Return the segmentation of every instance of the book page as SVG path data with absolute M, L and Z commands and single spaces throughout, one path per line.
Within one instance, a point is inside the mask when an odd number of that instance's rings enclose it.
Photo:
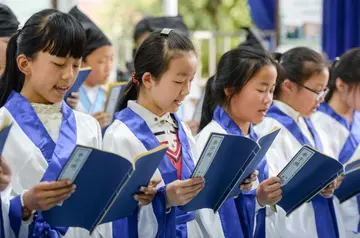
M 315 153 L 315 152 L 306 147 L 303 147 L 295 156 L 283 170 L 279 173 L 278 177 L 280 178 L 281 182 L 281 186 L 285 186 L 299 171 Z
M 198 163 L 196 166 L 194 171 L 192 177 L 204 177 L 217 153 L 224 138 L 224 136 L 212 134 L 209 141 L 207 145 L 202 153 Z
M 122 90 L 125 86 L 124 82 L 119 84 L 115 84 L 111 86 L 110 85 L 110 90 L 108 95 L 106 103 L 106 107 L 105 111 L 111 115 L 112 117 L 116 111 L 118 102 L 120 98 L 122 91 Z

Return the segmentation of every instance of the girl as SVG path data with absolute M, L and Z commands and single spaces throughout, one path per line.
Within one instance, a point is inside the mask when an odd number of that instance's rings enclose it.
M 264 118 L 265 113 L 271 104 L 277 76 L 276 62 L 272 57 L 263 51 L 259 51 L 246 47 L 240 47 L 224 54 L 220 60 L 216 75 L 210 78 L 207 83 L 202 113 L 201 124 L 203 128 L 196 138 L 196 150 L 198 155 L 201 153 L 211 133 L 215 132 L 245 136 L 257 141 L 257 136 L 254 132 L 252 124 L 259 124 Z M 280 179 L 276 177 L 268 178 L 266 160 L 264 160 L 259 167 L 259 179 L 261 183 L 255 193 L 243 194 L 236 198 L 231 198 L 226 201 L 220 209 L 218 215 L 210 211 L 209 217 L 212 216 L 213 222 L 221 221 L 223 230 L 221 235 L 215 234 L 212 223 L 202 224 L 204 226 L 208 226 L 208 232 L 207 237 L 253 237 L 265 237 L 265 210 L 264 206 L 276 203 L 281 199 Z M 257 218 L 257 227 L 254 231 L 255 215 L 259 211 Z
M 120 103 L 119 113 L 115 114 L 115 120 L 106 131 L 104 138 L 104 149 L 111 151 L 131 160 L 138 154 L 156 147 L 161 143 L 169 146 L 166 159 L 164 158 L 154 176 L 163 179 L 156 198 L 151 205 L 141 208 L 139 212 L 140 216 L 138 223 L 138 237 L 203 237 L 193 213 L 182 212 L 177 206 L 186 204 L 203 188 L 204 182 L 202 178 L 189 178 L 194 167 L 194 163 L 191 150 L 193 140 L 190 131 L 174 114 L 178 109 L 185 97 L 189 92 L 190 85 L 196 71 L 197 60 L 194 48 L 191 42 L 188 38 L 168 29 L 164 29 L 162 32 L 158 31 L 151 33 L 138 49 L 135 58 L 135 70 L 132 81 L 126 87 Z M 129 220 L 129 226 L 134 227 L 137 221 Z
M 108 81 L 112 68 L 113 64 L 114 50 L 110 41 L 98 27 L 84 14 L 75 6 L 70 10 L 69 14 L 73 15 L 82 25 L 86 31 L 87 38 L 84 55 L 83 56 L 82 67 L 90 67 L 93 69 L 79 91 L 80 95 L 80 103 L 77 109 L 81 111 L 94 116 L 100 124 L 101 128 L 106 127 L 110 122 L 110 116 L 105 111 L 106 91 L 101 87 Z
M 360 73 L 358 69 L 360 62 L 360 48 L 355 48 L 346 52 L 339 60 L 334 63 L 329 84 L 330 91 L 325 102 L 320 105 L 319 111 L 314 114 L 312 118 L 315 127 L 319 133 L 320 138 L 324 141 L 323 145 L 326 152 L 343 163 L 345 163 L 352 159 L 358 159 L 360 156 L 360 100 Z M 360 237 L 359 222 L 360 217 L 359 208 L 360 196 L 356 196 L 340 205 L 343 216 L 347 237 Z
M 282 55 L 277 55 L 278 60 L 283 68 L 284 73 L 280 75 L 274 94 L 276 99 L 270 108 L 264 121 L 255 128 L 258 134 L 264 133 L 275 126 L 282 128 L 280 133 L 267 154 L 267 160 L 269 168 L 269 174 L 273 176 L 277 175 L 293 157 L 303 145 L 308 144 L 323 152 L 322 142 L 309 119 L 319 106 L 328 91 L 327 86 L 329 74 L 327 66 L 321 55 L 310 49 L 303 47 L 299 47 L 290 50 Z M 276 214 L 269 211 L 267 218 L 267 237 L 312 237 L 327 238 L 344 237 L 343 226 L 340 217 L 336 216 L 332 199 L 332 195 L 334 190 L 334 184 L 331 184 L 319 195 L 313 198 L 311 202 L 304 204 L 287 218 L 283 209 L 279 208 Z
M 86 38 L 85 31 L 77 20 L 70 15 L 51 9 L 47 9 L 34 14 L 16 34 L 10 39 L 7 50 L 6 67 L 1 79 L 0 92 L 0 124 L 5 120 L 9 119 L 13 124 L 4 149 L 3 155 L 13 171 L 8 193 L 5 197 L 5 202 L 9 201 L 11 196 L 15 195 L 14 202 L 10 202 L 10 217 L 12 232 L 16 237 L 58 237 L 65 234 L 66 228 L 52 228 L 41 219 L 41 212 L 33 212 L 37 210 L 46 210 L 66 199 L 73 193 L 76 187 L 67 181 L 45 182 L 55 180 L 76 144 L 80 144 L 97 148 L 102 148 L 100 127 L 95 119 L 87 115 L 72 110 L 62 100 L 65 93 L 72 85 L 78 74 Z M 111 224 L 104 224 L 95 231 L 93 237 L 111 237 Z M 78 228 L 72 228 L 65 237 L 71 236 L 71 231 L 76 231 L 77 237 L 88 237 L 88 231 Z M 40 179 L 45 180 L 39 184 Z

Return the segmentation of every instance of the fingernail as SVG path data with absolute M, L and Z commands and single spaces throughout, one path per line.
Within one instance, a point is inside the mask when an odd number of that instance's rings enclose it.
M 71 180 L 67 180 L 66 182 L 68 186 L 69 185 L 72 183 Z
M 72 185 L 72 189 L 74 190 L 78 187 L 75 185 L 76 184 Z

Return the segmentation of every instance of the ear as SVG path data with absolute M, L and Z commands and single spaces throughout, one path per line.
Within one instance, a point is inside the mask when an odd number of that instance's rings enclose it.
M 282 84 L 281 87 L 284 92 L 291 93 L 295 91 L 295 83 L 294 83 L 288 79 L 285 79 Z
M 348 85 L 345 84 L 342 79 L 338 77 L 335 81 L 336 89 L 337 90 L 340 92 L 344 92 L 348 90 L 347 89 Z
M 230 97 L 233 93 L 233 88 L 226 88 L 225 87 L 224 92 L 226 96 L 226 97 Z
M 17 64 L 20 71 L 26 76 L 31 76 L 31 62 L 24 54 L 20 54 L 17 58 Z
M 154 85 L 155 81 L 153 79 L 151 75 L 151 73 L 147 72 L 145 72 L 142 77 L 142 83 L 146 88 L 151 89 Z

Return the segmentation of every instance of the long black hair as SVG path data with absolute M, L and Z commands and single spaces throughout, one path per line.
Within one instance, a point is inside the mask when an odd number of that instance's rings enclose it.
M 10 38 L 6 52 L 6 66 L 0 81 L 0 107 L 4 105 L 12 91 L 20 92 L 23 87 L 25 76 L 19 69 L 17 63 L 17 57 L 22 54 L 31 59 L 35 59 L 38 52 L 47 52 L 58 57 L 64 57 L 69 56 L 73 58 L 81 58 L 84 53 L 84 49 L 86 41 L 86 35 L 84 30 L 80 23 L 72 16 L 54 9 L 47 9 L 36 13 L 29 18 L 22 29 L 17 31 L 17 33 Z
M 202 108 L 202 113 L 200 125 L 200 130 L 204 128 L 213 118 L 213 113 L 217 105 L 225 107 L 228 105 L 232 97 L 242 90 L 242 89 L 265 65 L 273 65 L 278 69 L 278 65 L 277 63 L 270 54 L 263 50 L 254 49 L 254 48 L 246 46 L 240 46 L 240 47 L 225 53 L 221 58 L 218 65 L 216 74 L 208 79 L 205 90 L 205 96 Z M 224 90 L 228 88 L 232 89 L 231 95 L 227 96 Z
M 195 48 L 189 38 L 174 31 L 171 31 L 168 35 L 161 34 L 161 30 L 157 30 L 149 34 L 149 35 L 141 45 L 137 51 L 135 56 L 134 63 L 135 68 L 134 77 L 139 83 L 135 83 L 133 79 L 128 83 L 120 100 L 119 106 L 117 109 L 118 112 L 127 107 L 127 102 L 130 100 L 136 100 L 141 87 L 143 75 L 148 72 L 153 76 L 155 80 L 159 80 L 169 67 L 170 60 L 176 55 L 182 54 L 185 52 L 195 52 Z

